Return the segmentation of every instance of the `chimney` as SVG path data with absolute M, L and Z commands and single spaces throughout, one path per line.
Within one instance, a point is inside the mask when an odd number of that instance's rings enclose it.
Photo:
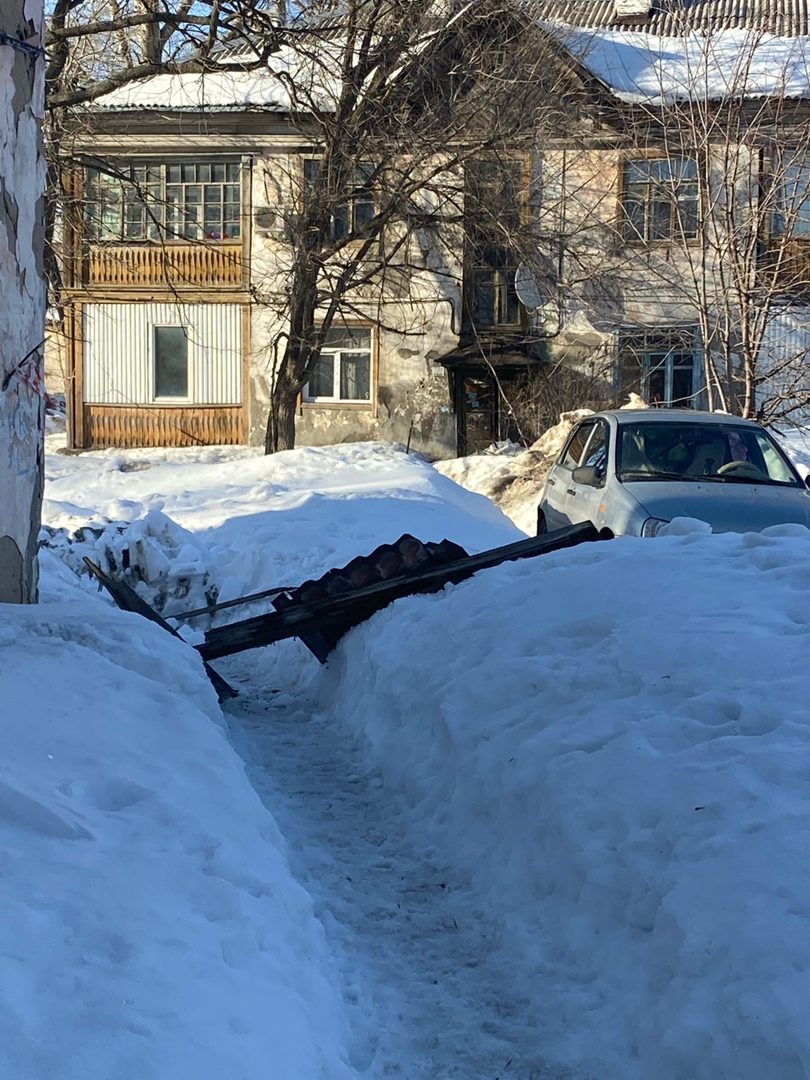
M 649 16 L 651 4 L 648 0 L 614 0 L 615 10 L 615 19 L 620 22 L 627 21 L 646 20 Z

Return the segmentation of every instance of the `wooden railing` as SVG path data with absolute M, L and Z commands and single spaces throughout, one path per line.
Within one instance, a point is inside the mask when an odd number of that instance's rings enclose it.
M 85 286 L 109 286 L 131 288 L 169 285 L 178 289 L 185 285 L 239 288 L 245 285 L 245 274 L 242 243 L 214 243 L 203 244 L 129 245 L 92 245 L 85 256 L 81 282 Z

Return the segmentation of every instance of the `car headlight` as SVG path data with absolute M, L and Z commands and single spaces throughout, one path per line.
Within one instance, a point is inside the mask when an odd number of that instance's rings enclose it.
M 642 526 L 640 535 L 643 537 L 654 537 L 659 533 L 663 526 L 669 524 L 669 520 L 650 517 L 646 519 Z

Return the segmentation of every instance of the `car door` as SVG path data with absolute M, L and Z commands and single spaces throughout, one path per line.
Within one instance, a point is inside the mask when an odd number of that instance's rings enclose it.
M 577 467 L 582 457 L 595 425 L 595 420 L 587 419 L 582 421 L 573 429 L 556 462 L 548 474 L 542 506 L 548 530 L 553 531 L 572 524 L 568 509 L 569 491 L 573 486 L 572 475 L 573 469 Z
M 590 466 L 595 469 L 599 480 L 597 485 L 577 483 L 572 476 L 566 492 L 566 517 L 573 524 L 589 521 L 598 526 L 602 511 L 602 506 L 607 472 L 609 431 L 606 421 L 599 419 L 592 424 L 588 440 L 578 462 L 578 466 Z

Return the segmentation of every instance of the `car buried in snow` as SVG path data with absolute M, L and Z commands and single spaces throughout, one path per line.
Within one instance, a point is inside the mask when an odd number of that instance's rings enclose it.
M 716 532 L 749 532 L 780 524 L 797 523 L 810 528 L 810 490 L 782 449 L 762 425 L 725 414 L 700 412 L 686 409 L 637 409 L 605 411 L 588 415 L 575 426 L 548 475 L 538 508 L 538 534 L 587 521 L 616 535 L 654 536 L 674 518 L 696 518 L 708 523 Z

